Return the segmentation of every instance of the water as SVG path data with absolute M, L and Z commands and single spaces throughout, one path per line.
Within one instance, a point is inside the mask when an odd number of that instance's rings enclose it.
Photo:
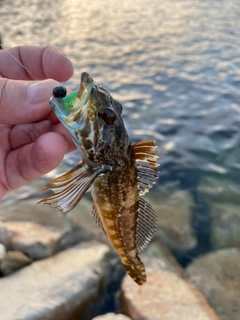
M 240 164 L 240 108 L 239 101 L 240 71 L 240 9 L 238 1 L 166 0 L 137 0 L 133 1 L 101 0 L 86 1 L 82 0 L 62 1 L 36 0 L 32 1 L 20 0 L 17 6 L 13 0 L 5 1 L 0 1 L 1 29 L 3 44 L 7 47 L 19 45 L 54 45 L 62 48 L 74 64 L 75 72 L 73 77 L 66 85 L 72 89 L 78 87 L 81 71 L 88 71 L 96 81 L 108 89 L 124 106 L 124 121 L 133 142 L 154 138 L 159 147 L 157 152 L 160 157 L 161 171 L 158 185 L 163 187 L 169 183 L 190 193 L 193 199 L 192 226 L 198 240 L 197 247 L 187 253 L 182 264 L 187 263 L 189 259 L 211 249 L 210 237 L 211 231 L 211 209 L 205 197 L 199 191 L 199 186 L 206 177 L 215 179 L 215 187 L 220 180 L 221 188 L 215 188 L 213 193 L 217 196 L 224 188 L 230 195 L 228 201 L 235 195 L 239 198 Z M 77 161 L 77 154 L 66 155 L 63 165 L 58 168 L 54 174 L 64 171 L 64 167 Z M 23 194 L 32 192 L 26 185 Z

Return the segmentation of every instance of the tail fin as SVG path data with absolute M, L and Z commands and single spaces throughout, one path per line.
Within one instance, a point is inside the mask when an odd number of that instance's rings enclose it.
M 131 263 L 123 263 L 123 265 L 125 269 L 132 279 L 139 285 L 143 285 L 146 281 L 146 274 L 144 265 L 140 259 L 138 259 L 137 263 L 133 262 Z

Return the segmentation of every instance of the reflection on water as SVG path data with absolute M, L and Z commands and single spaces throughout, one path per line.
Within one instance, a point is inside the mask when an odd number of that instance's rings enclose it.
M 239 105 L 240 63 L 240 8 L 237 1 L 150 0 L 123 1 L 109 0 L 78 0 L 66 2 L 61 1 L 37 0 L 32 1 L 20 0 L 17 5 L 12 1 L 1 1 L 1 19 L 3 43 L 6 47 L 18 45 L 55 45 L 61 47 L 73 62 L 75 69 L 75 75 L 66 85 L 72 89 L 78 87 L 80 72 L 87 71 L 124 104 L 124 120 L 133 142 L 153 137 L 159 147 L 158 152 L 162 169 L 158 184 L 174 183 L 179 189 L 187 190 L 193 199 L 192 216 L 192 227 L 198 239 L 197 251 L 189 253 L 193 256 L 210 248 L 211 220 L 210 215 L 212 194 L 200 191 L 207 186 L 206 179 L 212 176 L 215 196 L 227 194 L 226 202 L 230 201 L 233 187 L 239 198 L 240 155 L 239 151 L 240 139 L 240 109 Z M 78 155 L 72 154 L 66 156 L 63 164 L 57 169 L 58 173 L 64 171 L 65 167 L 78 161 Z M 191 259 L 188 251 L 187 260 Z M 216 187 L 222 185 L 221 191 Z M 12 193 L 16 198 L 18 193 Z M 36 182 L 37 187 L 42 183 Z

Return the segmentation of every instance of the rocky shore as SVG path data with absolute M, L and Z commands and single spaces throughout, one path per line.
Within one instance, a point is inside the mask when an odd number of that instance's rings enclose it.
M 69 319 L 122 320 L 126 319 L 139 320 L 146 319 L 155 320 L 206 320 L 235 320 L 240 319 L 240 306 L 239 302 L 240 292 L 240 236 L 233 227 L 240 218 L 238 198 L 231 199 L 231 205 L 227 206 L 228 200 L 220 201 L 210 188 L 206 188 L 206 180 L 199 187 L 199 192 L 211 209 L 212 248 L 210 252 L 203 253 L 189 263 L 185 269 L 178 263 L 183 256 L 192 252 L 199 244 L 198 234 L 194 230 L 192 222 L 194 203 L 193 198 L 189 192 L 174 188 L 154 191 L 159 194 L 157 200 L 150 200 L 159 217 L 159 229 L 154 239 L 141 256 L 146 266 L 148 282 L 143 286 L 136 285 L 124 271 L 118 257 L 109 244 L 108 240 L 95 223 L 91 215 L 91 201 L 86 196 L 72 212 L 64 216 L 43 205 L 36 205 L 36 198 L 21 200 L 14 204 L 2 202 L 0 209 L 0 320 L 42 320 Z

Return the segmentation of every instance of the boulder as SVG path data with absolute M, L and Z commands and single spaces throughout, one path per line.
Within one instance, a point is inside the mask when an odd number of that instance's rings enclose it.
M 209 320 L 220 320 L 209 306 L 205 299 L 197 289 L 191 284 L 176 274 L 167 270 L 147 270 L 147 283 L 142 286 L 135 284 L 129 276 L 126 276 L 123 281 L 122 290 L 120 294 L 121 310 L 124 314 L 128 316 L 133 320 L 161 320 Z
M 37 205 L 35 200 L 30 199 L 28 200 L 23 200 L 16 204 L 5 205 L 0 207 L 0 242 L 4 244 L 9 250 L 14 250 L 21 251 L 32 259 L 36 260 L 45 258 L 49 256 L 81 241 L 89 240 L 93 238 L 91 231 L 84 228 L 80 224 L 76 224 L 69 217 L 53 210 L 45 205 Z M 78 207 L 78 215 L 81 216 L 81 209 Z
M 11 235 L 8 241 L 7 246 L 8 250 L 21 251 L 33 260 L 43 259 L 52 255 L 55 251 L 57 243 L 63 235 L 60 230 L 55 230 L 51 229 L 39 224 L 29 222 L 11 221 L 6 221 L 4 222 L 0 222 L 0 229 L 4 230 L 3 235 L 7 233 Z M 2 242 L 1 235 L 2 237 L 2 232 L 0 235 L 0 242 Z
M 6 256 L 7 252 L 6 254 L 6 247 L 4 245 L 0 243 L 0 276 L 2 275 L 1 268 L 2 262 Z
M 209 303 L 214 309 L 219 316 L 221 320 L 236 320 L 240 319 L 240 305 L 239 301 L 240 297 L 240 249 L 232 248 L 228 249 L 223 249 L 210 253 L 198 258 L 187 267 L 186 273 L 190 281 L 195 284 L 202 293 L 207 299 Z
M 1 320 L 29 319 L 34 320 L 69 320 L 89 320 L 100 313 L 98 306 L 106 300 L 106 288 L 111 277 L 111 265 L 109 262 L 109 247 L 96 241 L 92 241 L 83 243 L 55 255 L 55 256 L 35 262 L 28 266 L 8 276 L 0 279 L 0 300 Z
M 0 266 L 0 270 L 3 275 L 8 275 L 27 265 L 32 263 L 32 260 L 25 255 L 21 252 L 17 251 L 8 251 L 2 262 Z
M 151 195 L 147 194 L 146 198 L 155 210 L 158 218 L 159 227 L 156 235 L 161 242 L 177 255 L 180 255 L 196 246 L 197 242 L 196 238 L 193 233 L 191 224 L 192 218 L 192 214 L 191 210 L 193 203 L 192 199 L 190 195 L 187 191 L 181 190 L 174 187 L 167 187 L 165 188 L 156 188 L 151 191 Z
M 131 320 L 130 318 L 125 315 L 121 314 L 108 313 L 108 314 L 101 315 L 93 318 L 92 320 Z
M 141 255 L 141 258 L 144 262 L 146 269 L 150 268 L 152 270 L 167 270 L 175 273 L 181 277 L 184 277 L 184 269 L 182 268 L 168 248 L 163 245 L 156 239 L 155 240 L 151 242 Z
M 205 201 L 209 203 L 214 202 L 220 202 L 224 203 L 228 202 L 234 204 L 240 204 L 240 184 L 228 179 L 216 177 L 206 176 L 202 176 L 199 182 L 198 187 L 198 191 L 201 196 L 205 199 Z
M 221 203 L 215 202 L 211 204 L 211 215 L 212 225 L 211 240 L 212 250 L 216 250 L 226 248 L 236 247 L 240 248 L 240 234 L 239 230 L 240 220 L 240 205 L 235 205 L 231 203 Z

